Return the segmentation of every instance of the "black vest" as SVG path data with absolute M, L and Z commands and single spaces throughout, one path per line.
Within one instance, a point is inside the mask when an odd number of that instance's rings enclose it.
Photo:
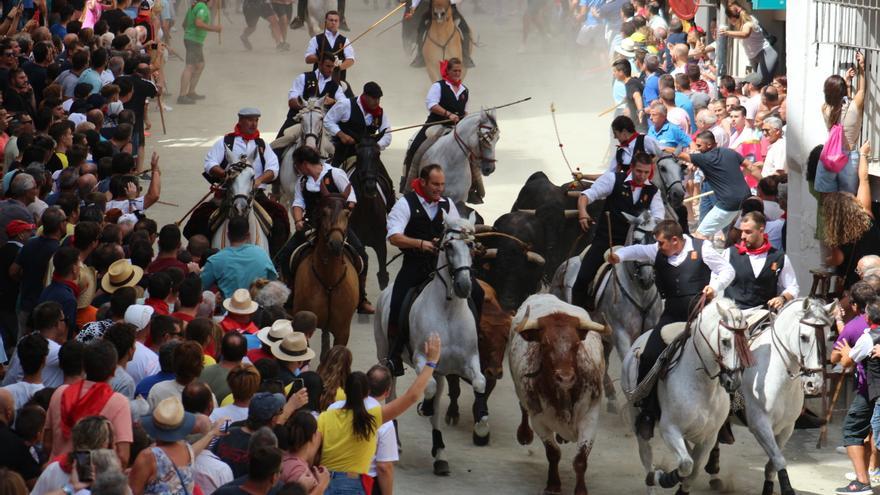
M 869 357 L 863 361 L 864 369 L 867 377 L 868 391 L 868 396 L 869 400 L 873 400 L 880 396 L 880 358 L 875 358 Z M 880 329 L 871 329 L 868 334 L 872 339 L 874 345 L 880 344 Z
M 311 221 L 316 221 L 317 207 L 321 200 L 322 195 L 321 191 L 315 192 L 306 190 L 306 184 L 309 177 L 305 175 L 300 178 L 300 182 L 303 198 L 305 205 L 305 217 Z M 332 177 L 333 169 L 331 168 L 320 180 L 329 193 L 342 193 L 336 185 Z
M 264 158 L 264 154 L 266 147 L 265 141 L 261 138 L 257 138 L 255 141 L 257 145 L 257 156 L 265 170 L 266 163 Z M 235 133 L 228 133 L 223 138 L 223 143 L 225 148 L 231 151 L 233 147 L 236 136 Z M 225 170 L 228 164 L 226 153 L 224 152 L 223 158 L 218 165 L 221 169 Z M 203 175 L 208 181 L 213 183 L 222 181 L 221 180 L 212 176 L 204 171 Z
M 703 261 L 701 252 L 703 240 L 692 239 L 693 249 L 688 255 L 685 261 L 676 267 L 669 264 L 668 259 L 659 249 L 654 264 L 656 276 L 656 284 L 661 296 L 665 299 L 684 297 L 691 297 L 701 292 L 710 281 L 711 277 L 711 270 Z
M 333 98 L 339 88 L 339 84 L 335 81 L 331 79 L 326 82 L 323 91 L 319 91 L 319 84 L 317 76 L 313 71 L 304 73 L 305 79 L 303 92 L 301 97 L 303 101 L 307 100 L 310 98 L 321 98 L 327 96 Z
M 637 202 L 633 203 L 632 197 L 633 193 L 632 188 L 624 182 L 629 174 L 625 172 L 618 172 L 615 177 L 615 183 L 611 193 L 605 200 L 603 213 L 608 212 L 611 217 L 612 240 L 614 245 L 622 245 L 626 239 L 630 224 L 622 213 L 626 213 L 633 216 L 637 216 L 650 207 L 651 202 L 658 189 L 652 184 L 643 185 L 641 194 Z M 607 224 L 596 230 L 596 238 L 607 240 L 608 236 Z
M 317 51 L 316 55 L 319 62 L 324 52 L 335 53 L 335 57 L 339 60 L 343 61 L 346 60 L 343 48 L 347 42 L 347 38 L 340 34 L 337 35 L 335 43 L 331 46 L 324 31 L 316 36 L 317 47 Z M 340 72 L 340 80 L 346 80 L 346 71 L 344 70 Z M 318 62 L 313 65 L 313 70 L 318 70 Z
M 410 212 L 410 218 L 404 230 L 403 234 L 408 237 L 415 239 L 428 240 L 432 240 L 441 236 L 444 229 L 443 215 L 439 213 L 432 219 L 428 216 L 419 199 L 417 193 L 412 191 L 402 196 L 409 206 Z M 415 257 L 422 258 L 432 255 L 418 250 L 404 250 L 404 260 Z M 444 198 L 439 201 L 439 207 L 444 213 L 448 213 L 449 209 L 449 203 L 448 199 Z
M 779 274 L 784 266 L 785 253 L 772 247 L 767 253 L 764 266 L 755 278 L 748 254 L 740 254 L 733 246 L 730 252 L 730 263 L 734 268 L 736 275 L 732 283 L 726 290 L 726 295 L 734 300 L 740 308 L 763 307 L 772 298 L 777 296 L 777 285 Z
M 381 114 L 373 119 L 373 125 L 367 126 L 364 114 L 358 104 L 358 97 L 354 97 L 349 99 L 351 109 L 349 118 L 347 122 L 339 122 L 340 129 L 349 136 L 356 137 L 370 134 L 374 134 L 378 132 L 382 122 L 382 116 Z
M 628 172 L 633 158 L 638 153 L 646 153 L 644 145 L 645 139 L 645 135 L 639 133 L 635 140 L 633 152 L 630 158 L 630 163 L 623 163 L 623 156 L 624 152 L 623 148 L 618 147 L 616 155 L 617 169 L 618 173 L 619 171 Z
M 466 87 L 463 92 L 457 97 L 444 79 L 437 82 L 441 89 L 441 97 L 438 104 L 444 109 L 449 112 L 455 114 L 460 118 L 464 118 L 467 103 L 469 98 L 469 91 Z M 429 123 L 447 120 L 447 117 L 430 112 L 426 122 Z

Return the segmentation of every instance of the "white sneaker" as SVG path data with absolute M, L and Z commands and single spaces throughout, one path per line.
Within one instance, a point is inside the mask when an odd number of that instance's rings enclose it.
M 868 472 L 872 485 L 880 484 L 880 468 L 875 469 Z M 855 472 L 847 472 L 844 477 L 849 481 L 853 481 L 857 479 Z
M 163 106 L 164 110 L 169 112 L 173 111 L 173 108 L 170 106 L 164 103 L 163 102 Z

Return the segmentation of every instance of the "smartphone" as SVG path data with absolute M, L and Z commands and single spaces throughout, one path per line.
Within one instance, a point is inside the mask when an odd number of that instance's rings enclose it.
M 77 474 L 78 477 L 81 482 L 90 482 L 94 479 L 92 462 L 91 459 L 91 451 L 86 450 L 74 451 L 74 456 L 76 464 Z
M 294 378 L 292 382 L 292 394 L 294 394 L 305 387 L 304 380 L 305 379 L 299 378 Z

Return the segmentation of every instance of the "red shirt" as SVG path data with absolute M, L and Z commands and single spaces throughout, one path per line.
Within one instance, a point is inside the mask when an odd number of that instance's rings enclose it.
M 247 357 L 251 363 L 255 363 L 261 359 L 267 358 L 274 359 L 274 356 L 268 352 L 261 346 L 260 348 L 252 349 L 247 352 Z
M 179 319 L 184 322 L 187 323 L 195 319 L 195 317 L 191 315 L 184 313 L 178 311 L 171 314 L 172 317 Z
M 169 307 L 168 303 L 164 300 L 155 298 L 147 298 L 145 301 L 145 305 L 152 307 L 154 310 L 156 315 L 169 315 Z
M 149 274 L 160 272 L 172 268 L 179 268 L 185 276 L 188 272 L 187 265 L 183 263 L 174 257 L 158 257 L 148 265 L 146 272 Z

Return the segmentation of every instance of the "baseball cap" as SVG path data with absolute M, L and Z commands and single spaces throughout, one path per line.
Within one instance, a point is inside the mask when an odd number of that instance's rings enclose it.
M 128 307 L 125 312 L 124 319 L 125 323 L 133 324 L 139 332 L 150 324 L 150 320 L 154 312 L 154 308 L 146 305 L 135 304 Z
M 264 423 L 270 421 L 275 415 L 279 413 L 284 406 L 285 402 L 284 396 L 279 393 L 259 392 L 252 397 L 248 410 L 248 419 L 258 422 Z

